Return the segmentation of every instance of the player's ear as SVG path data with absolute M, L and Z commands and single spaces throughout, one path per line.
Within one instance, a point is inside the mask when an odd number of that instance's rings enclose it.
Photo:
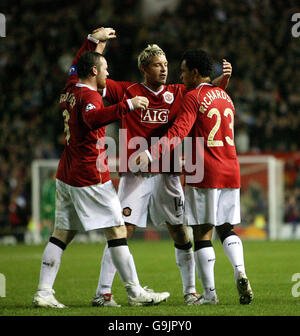
M 194 68 L 192 71 L 192 73 L 196 78 L 199 74 L 199 73 L 198 69 Z
M 145 75 L 146 71 L 145 67 L 141 67 L 140 70 L 143 75 Z
M 91 75 L 93 76 L 97 76 L 98 72 L 97 66 L 95 65 L 94 65 L 91 70 Z

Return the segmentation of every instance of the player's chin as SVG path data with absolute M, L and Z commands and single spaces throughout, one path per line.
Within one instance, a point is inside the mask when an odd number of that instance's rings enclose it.
M 160 77 L 158 81 L 159 84 L 161 85 L 165 85 L 167 80 L 167 77 Z
M 192 88 L 191 84 L 187 81 L 183 80 L 182 82 L 187 89 L 191 89 Z
M 98 82 L 98 87 L 99 89 L 103 89 L 106 88 L 106 81 L 105 80 L 103 81 Z

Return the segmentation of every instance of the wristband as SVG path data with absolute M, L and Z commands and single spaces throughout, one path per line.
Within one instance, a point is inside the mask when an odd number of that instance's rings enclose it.
M 90 33 L 87 38 L 89 40 L 95 43 L 96 44 L 98 44 L 100 41 L 92 37 Z

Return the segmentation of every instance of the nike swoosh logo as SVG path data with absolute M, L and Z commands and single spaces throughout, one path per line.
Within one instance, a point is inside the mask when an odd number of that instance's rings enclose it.
M 145 303 L 148 305 L 153 305 L 154 304 L 154 300 L 153 299 L 150 301 Z

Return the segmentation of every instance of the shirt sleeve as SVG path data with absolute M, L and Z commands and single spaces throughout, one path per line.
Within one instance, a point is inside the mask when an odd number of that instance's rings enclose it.
M 68 77 L 68 82 L 72 82 L 76 83 L 78 82 L 77 65 L 79 59 L 82 54 L 87 51 L 94 51 L 98 42 L 98 41 L 90 37 L 90 34 L 76 54 L 72 62 L 72 64 L 69 70 Z
M 162 155 L 178 146 L 189 133 L 193 126 L 197 118 L 199 107 L 196 97 L 192 94 L 187 94 L 185 95 L 180 108 L 179 107 L 178 115 L 174 122 L 172 126 L 165 134 L 157 143 L 150 147 L 149 151 L 153 160 L 159 159 Z
M 113 104 L 117 103 L 121 101 L 125 98 L 126 98 L 126 90 L 132 83 L 133 82 L 119 81 L 115 81 L 110 79 L 106 79 L 106 87 L 107 88 L 103 89 L 102 97 L 110 103 Z
M 96 92 L 92 95 L 87 96 L 89 97 L 84 98 L 82 108 L 82 116 L 84 121 L 90 129 L 96 129 L 107 125 L 117 120 L 120 120 L 130 109 L 127 101 L 105 107 L 101 98 L 99 94 Z M 96 94 L 100 97 L 95 97 Z

